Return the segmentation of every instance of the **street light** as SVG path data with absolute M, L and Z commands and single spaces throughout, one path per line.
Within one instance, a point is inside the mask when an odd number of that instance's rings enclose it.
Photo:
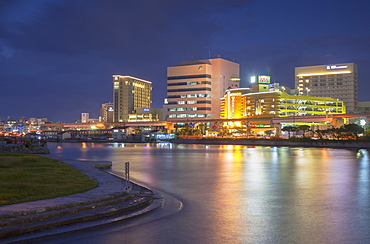
M 329 123 L 328 118 L 329 111 L 327 110 L 325 110 L 325 114 L 326 116 L 325 120 L 326 130 L 328 129 L 328 121 Z
M 360 124 L 363 128 L 366 124 L 366 120 L 365 119 L 361 119 Z
M 360 124 L 363 128 L 363 134 L 365 134 L 365 127 L 366 123 L 367 123 L 365 119 L 361 119 L 360 122 Z

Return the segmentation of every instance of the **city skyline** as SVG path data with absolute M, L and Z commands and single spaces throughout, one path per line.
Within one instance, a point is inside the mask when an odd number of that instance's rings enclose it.
M 369 101 L 367 91 L 370 87 L 366 79 L 370 76 L 370 33 L 365 31 L 370 27 L 370 17 L 366 12 L 370 6 L 370 2 L 362 0 L 348 2 L 342 1 L 288 1 L 283 4 L 275 1 L 174 1 L 112 1 L 108 2 L 90 1 L 72 1 L 40 0 L 38 1 L 1 1 L 0 6 L 0 77 L 3 93 L 0 97 L 0 102 L 4 105 L 0 112 L 0 119 L 4 120 L 9 116 L 16 118 L 23 116 L 30 117 L 47 118 L 52 121 L 76 121 L 82 112 L 89 112 L 91 117 L 98 117 L 101 104 L 113 101 L 111 75 L 118 74 L 132 76 L 151 81 L 153 86 L 153 102 L 152 107 L 161 108 L 166 94 L 166 67 L 186 61 L 221 57 L 240 64 L 241 78 L 241 87 L 250 87 L 249 80 L 250 76 L 260 74 L 270 75 L 273 82 L 277 82 L 285 86 L 294 87 L 294 68 L 301 66 L 346 63 L 358 63 L 359 85 L 359 101 Z

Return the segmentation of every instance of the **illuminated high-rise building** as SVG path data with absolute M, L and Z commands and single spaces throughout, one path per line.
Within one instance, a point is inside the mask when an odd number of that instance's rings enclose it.
M 357 65 L 354 63 L 342 63 L 344 64 L 328 65 L 323 65 L 299 67 L 295 67 L 295 87 L 298 95 L 305 95 L 338 98 L 344 102 L 347 108 L 347 112 L 355 112 L 357 107 L 358 99 L 358 84 Z
M 183 120 L 185 121 L 191 118 L 220 119 L 220 99 L 224 94 L 226 90 L 232 87 L 237 89 L 240 83 L 239 68 L 239 64 L 220 58 L 209 59 L 183 62 L 180 64 L 182 65 L 167 67 L 167 101 L 166 108 L 167 120 Z
M 151 82 L 137 78 L 129 76 L 113 75 L 113 92 L 114 118 L 114 122 L 124 122 L 128 121 L 129 114 L 135 113 L 135 110 L 139 108 L 150 108 L 152 101 L 152 86 Z

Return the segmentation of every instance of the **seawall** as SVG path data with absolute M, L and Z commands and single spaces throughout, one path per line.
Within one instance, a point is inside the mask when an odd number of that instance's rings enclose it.
M 370 142 L 357 141 L 351 140 L 342 140 L 338 141 L 326 140 L 297 141 L 287 140 L 281 140 L 267 139 L 263 140 L 259 139 L 174 139 L 170 142 L 178 144 L 203 144 L 226 145 L 237 145 L 260 146 L 288 147 L 313 147 L 342 148 L 365 149 L 370 149 Z
M 24 144 L 6 144 L 4 145 L 0 145 L 0 153 L 19 154 L 49 154 L 50 152 L 48 148 L 37 145 L 30 145 L 26 147 Z

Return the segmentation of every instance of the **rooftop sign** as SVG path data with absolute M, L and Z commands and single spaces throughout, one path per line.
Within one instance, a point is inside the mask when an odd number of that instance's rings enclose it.
M 260 83 L 269 84 L 270 82 L 270 76 L 264 76 L 260 75 L 259 77 L 258 75 L 258 83 Z
M 330 70 L 343 69 L 348 68 L 348 65 L 337 65 L 339 66 L 335 65 L 329 65 L 325 68 L 328 70 Z

